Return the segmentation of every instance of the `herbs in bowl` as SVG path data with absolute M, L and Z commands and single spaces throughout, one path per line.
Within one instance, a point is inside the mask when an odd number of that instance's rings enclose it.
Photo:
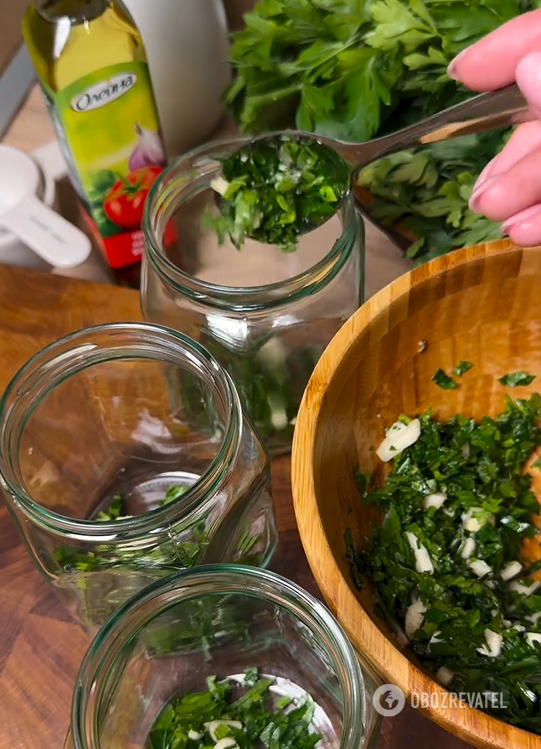
M 481 700 L 472 704 L 514 725 L 541 734 L 541 597 L 536 573 L 541 569 L 537 524 L 541 509 L 531 488 L 532 477 L 528 471 L 541 444 L 541 397 L 536 393 L 525 399 L 506 398 L 505 411 L 494 418 L 486 417 L 479 422 L 460 414 L 441 422 L 429 411 L 413 419 L 401 415 L 376 452 L 381 461 L 393 463 L 382 487 L 372 486 L 370 475 L 357 474 L 357 482 L 363 502 L 383 512 L 382 525 L 373 528 L 364 548 L 357 550 L 347 532 L 348 555 L 355 581 L 360 588 L 367 576 L 375 586 L 377 608 L 404 643 L 410 645 L 418 658 L 449 691 L 474 695 L 497 695 L 497 702 Z M 513 381 L 502 378 L 502 385 L 515 386 Z
M 250 749 L 263 746 L 285 749 L 313 749 L 322 738 L 313 725 L 315 706 L 313 699 L 306 693 L 299 699 L 299 688 L 291 684 L 292 690 L 287 690 L 287 680 L 258 675 L 258 669 L 250 668 L 243 673 L 220 681 L 215 676 L 207 677 L 207 690 L 197 693 L 190 693 L 171 701 L 162 711 L 154 723 L 149 736 L 148 749 Z
M 217 196 L 218 213 L 205 212 L 203 219 L 203 228 L 215 230 L 222 245 L 228 235 L 237 249 L 241 249 L 246 238 L 252 238 L 260 242 L 278 246 L 283 252 L 294 252 L 300 235 L 317 228 L 333 216 L 339 208 L 342 200 L 349 192 L 351 179 L 350 168 L 336 152 L 310 138 L 295 138 L 285 135 L 276 135 L 248 143 L 221 162 L 221 174 L 210 183 Z

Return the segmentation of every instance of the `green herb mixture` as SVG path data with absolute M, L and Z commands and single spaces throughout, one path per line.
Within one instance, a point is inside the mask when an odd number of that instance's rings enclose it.
M 302 331 L 295 332 L 293 325 L 282 335 L 255 341 L 248 347 L 241 349 L 245 342 L 234 338 L 228 346 L 207 333 L 199 341 L 231 375 L 244 408 L 249 415 L 260 437 L 270 450 L 281 449 L 291 444 L 298 411 L 302 396 L 315 366 L 326 346 L 346 319 L 330 318 L 302 324 Z M 180 374 L 178 389 L 182 395 L 183 407 L 195 422 L 201 416 L 201 395 L 192 378 L 184 377 Z
M 443 424 L 432 417 L 430 410 L 419 417 L 418 440 L 395 455 L 392 467 L 382 488 L 372 486 L 370 475 L 357 474 L 357 482 L 363 501 L 385 513 L 381 527 L 373 527 L 363 551 L 356 551 L 349 531 L 347 535 L 348 556 L 356 583 L 361 587 L 366 574 L 375 585 L 379 610 L 401 637 L 406 637 L 419 659 L 453 692 L 501 694 L 505 708 L 488 708 L 496 717 L 541 734 L 541 606 L 540 583 L 530 577 L 541 568 L 541 561 L 532 562 L 526 554 L 538 547 L 537 530 L 531 516 L 539 516 L 540 507 L 531 489 L 531 476 L 523 471 L 533 453 L 541 444 L 541 397 L 537 393 L 526 399 L 506 400 L 505 411 L 495 418 L 486 417 L 479 423 L 458 414 Z M 415 421 L 403 416 L 397 434 L 413 427 Z
M 222 175 L 211 182 L 211 187 L 220 195 L 218 215 L 204 213 L 203 227 L 213 229 L 218 233 L 220 244 L 229 236 L 237 249 L 241 248 L 246 238 L 251 237 L 262 242 L 279 246 L 283 252 L 295 252 L 299 235 L 324 223 L 337 211 L 350 186 L 350 169 L 334 151 L 310 139 L 291 140 L 283 135 L 247 144 L 222 161 Z
M 244 16 L 245 28 L 233 35 L 230 59 L 237 76 L 223 96 L 231 114 L 245 132 L 256 133 L 291 127 L 345 140 L 361 142 L 399 129 L 473 95 L 446 75 L 447 65 L 459 52 L 511 18 L 539 6 L 539 0 L 259 0 L 253 11 Z M 408 254 L 420 262 L 462 246 L 500 237 L 499 226 L 471 213 L 466 205 L 474 182 L 484 165 L 500 150 L 507 134 L 495 132 L 435 145 L 385 160 L 362 174 L 360 182 L 378 197 L 370 212 L 383 223 L 390 223 L 400 217 L 415 236 L 425 238 L 411 247 Z
M 275 679 L 259 677 L 256 668 L 245 670 L 243 687 L 248 687 L 240 697 L 234 700 L 232 680 L 218 681 L 215 676 L 207 677 L 207 691 L 188 694 L 169 703 L 155 721 L 149 736 L 149 749 L 249 749 L 262 746 L 268 749 L 313 749 L 322 737 L 309 729 L 314 713 L 314 702 L 308 695 L 304 701 L 298 701 L 288 697 L 273 699 L 270 691 Z
M 121 566 L 126 568 L 139 569 L 162 567 L 166 569 L 177 570 L 193 567 L 199 563 L 210 540 L 204 520 L 197 523 L 189 529 L 189 537 L 181 541 L 164 543 L 151 550 L 117 550 L 114 545 L 103 544 L 96 546 L 96 551 L 81 551 L 72 546 L 65 544 L 53 551 L 53 559 L 65 573 L 78 572 L 89 572 L 109 569 Z M 246 564 L 258 564 L 259 555 L 251 553 L 261 534 L 251 534 L 247 527 L 238 545 L 239 560 Z M 124 498 L 118 493 L 107 508 L 96 515 L 96 521 L 109 522 L 128 518 L 124 513 Z M 176 500 L 190 488 L 190 484 L 180 484 L 169 487 L 164 498 L 158 502 L 158 507 L 162 507 Z M 83 580 L 80 587 L 84 587 Z

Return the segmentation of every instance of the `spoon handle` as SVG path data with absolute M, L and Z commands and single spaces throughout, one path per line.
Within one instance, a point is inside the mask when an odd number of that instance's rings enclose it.
M 385 155 L 417 146 L 447 140 L 465 135 L 495 128 L 503 127 L 534 119 L 535 115 L 528 111 L 528 105 L 517 85 L 513 84 L 497 91 L 480 95 L 460 104 L 456 105 L 422 121 L 392 134 L 365 143 L 355 144 L 334 141 L 332 145 L 344 159 L 353 164 L 355 168 L 361 168 Z

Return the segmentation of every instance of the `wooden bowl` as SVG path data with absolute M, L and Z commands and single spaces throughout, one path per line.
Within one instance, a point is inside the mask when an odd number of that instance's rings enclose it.
M 541 388 L 541 247 L 521 251 L 504 240 L 459 251 L 437 259 L 406 274 L 371 298 L 342 328 L 325 351 L 307 387 L 298 416 L 292 455 L 292 477 L 295 511 L 302 541 L 314 576 L 331 610 L 341 623 L 359 653 L 369 660 L 384 681 L 398 685 L 408 698 L 414 693 L 436 694 L 441 705 L 446 691 L 416 661 L 413 652 L 401 647 L 388 626 L 374 614 L 372 591 L 355 589 L 345 554 L 344 533 L 349 526 L 357 543 L 366 535 L 372 518 L 361 504 L 352 473 L 359 464 L 363 472 L 382 468 L 370 446 L 380 444 L 385 430 L 402 413 L 414 415 L 432 406 L 436 417 L 446 419 L 457 412 L 479 419 L 485 415 L 494 416 L 503 410 L 505 390 L 497 380 L 504 374 L 522 369 L 538 376 L 536 383 Z M 503 749 L 541 749 L 541 736 L 521 730 L 469 707 L 431 707 L 423 711 L 435 722 L 475 746 Z M 462 359 L 475 363 L 456 390 L 440 390 L 430 379 L 439 366 L 449 371 Z M 534 386 L 510 390 L 512 397 L 522 397 L 536 390 Z M 541 476 L 536 476 L 532 487 L 541 498 Z M 427 341 L 422 354 L 420 341 Z

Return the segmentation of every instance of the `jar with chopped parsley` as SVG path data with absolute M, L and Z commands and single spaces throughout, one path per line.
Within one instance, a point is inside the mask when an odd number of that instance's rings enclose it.
M 105 625 L 86 654 L 77 677 L 71 711 L 71 727 L 64 749 L 213 749 L 276 747 L 287 749 L 367 749 L 375 744 L 380 721 L 371 701 L 376 685 L 371 672 L 362 666 L 340 625 L 321 603 L 289 580 L 265 570 L 235 565 L 202 566 L 158 582 L 132 598 Z
M 188 334 L 205 346 L 232 376 L 243 405 L 272 454 L 289 451 L 300 400 L 316 362 L 332 337 L 362 302 L 364 279 L 364 229 L 350 189 L 350 174 L 344 163 L 333 151 L 310 139 L 300 140 L 284 135 L 261 141 L 244 138 L 212 143 L 193 151 L 174 163 L 158 180 L 147 203 L 145 222 L 145 256 L 142 273 L 142 310 L 145 318 Z
M 132 594 L 159 578 L 202 563 L 225 561 L 267 566 L 277 542 L 270 488 L 269 455 L 244 414 L 230 377 L 204 349 L 180 333 L 144 323 L 104 325 L 79 331 L 50 345 L 28 362 L 11 381 L 0 403 L 0 469 L 7 506 L 39 571 L 90 632 L 96 629 Z M 176 387 L 181 380 L 190 396 L 188 402 Z

